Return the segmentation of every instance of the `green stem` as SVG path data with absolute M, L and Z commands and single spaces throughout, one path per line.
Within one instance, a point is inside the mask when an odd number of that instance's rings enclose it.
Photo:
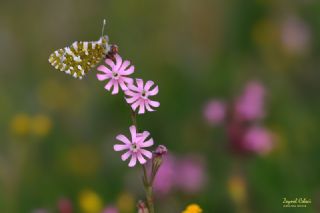
M 145 191 L 146 189 L 146 194 L 147 204 L 149 211 L 149 213 L 154 213 L 153 197 L 153 192 L 152 185 L 148 184 L 150 185 L 146 186 Z
M 131 109 L 131 108 L 130 106 L 131 112 L 131 117 L 132 123 L 137 129 L 138 132 L 137 122 L 137 119 L 136 112 Z

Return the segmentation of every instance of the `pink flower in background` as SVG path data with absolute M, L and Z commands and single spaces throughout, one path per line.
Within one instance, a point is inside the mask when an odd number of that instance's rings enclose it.
M 207 179 L 204 165 L 202 161 L 196 157 L 192 156 L 185 157 L 181 158 L 174 156 L 168 155 L 163 158 L 163 162 L 158 172 L 154 182 L 154 189 L 157 195 L 166 195 L 174 189 L 178 190 L 182 192 L 190 194 L 199 192 L 203 188 L 205 184 Z
M 136 79 L 137 86 L 133 85 L 134 84 L 128 85 L 129 90 L 125 91 L 125 94 L 130 98 L 126 98 L 127 104 L 131 104 L 131 108 L 135 111 L 138 107 L 139 109 L 138 113 L 141 114 L 145 113 L 146 109 L 148 111 L 153 111 L 155 110 L 151 107 L 159 107 L 160 105 L 161 104 L 157 101 L 150 100 L 150 97 L 158 94 L 159 91 L 158 86 L 154 86 L 154 82 L 152 81 L 147 81 L 145 85 L 142 79 Z M 153 89 L 150 88 L 153 87 Z
M 261 154 L 266 154 L 270 152 L 273 146 L 272 141 L 272 134 L 267 130 L 264 128 L 255 126 L 250 128 L 249 128 L 244 137 L 244 146 L 249 150 L 256 153 Z
M 119 85 L 123 91 L 127 90 L 128 88 L 128 84 L 132 84 L 133 83 L 133 79 L 128 77 L 126 77 L 134 72 L 134 66 L 130 66 L 130 62 L 126 60 L 123 62 L 121 57 L 117 54 L 115 56 L 116 62 L 115 64 L 111 59 L 106 59 L 105 62 L 110 68 L 107 67 L 103 65 L 100 65 L 97 69 L 97 70 L 103 72 L 96 75 L 99 81 L 109 80 L 109 82 L 105 85 L 105 89 L 109 91 L 110 91 L 113 86 L 113 89 L 112 94 L 117 94 L 119 91 Z
M 119 151 L 128 150 L 128 151 L 124 153 L 121 157 L 122 160 L 125 161 L 130 157 L 132 158 L 131 159 L 129 163 L 129 167 L 132 167 L 136 165 L 137 160 L 142 164 L 146 164 L 146 159 L 143 157 L 145 156 L 150 159 L 152 158 L 152 153 L 144 148 L 152 146 L 154 142 L 152 138 L 145 140 L 149 137 L 150 133 L 147 131 L 142 132 L 144 133 L 137 133 L 136 127 L 134 125 L 130 126 L 131 140 L 130 140 L 125 136 L 121 134 L 120 134 L 115 138 L 118 140 L 122 142 L 124 144 L 118 144 L 114 145 L 114 149 L 115 151 Z
M 58 205 L 59 213 L 71 213 L 73 212 L 72 208 L 72 204 L 70 200 L 66 198 L 63 198 L 58 201 Z
M 282 25 L 281 33 L 281 37 L 282 43 L 284 47 L 288 52 L 293 53 L 300 53 L 302 52 L 309 47 L 311 38 L 311 34 L 309 26 L 304 22 L 298 18 L 297 17 L 291 16 L 284 21 Z
M 222 101 L 216 100 L 212 100 L 205 105 L 204 110 L 204 116 L 208 123 L 211 124 L 219 124 L 223 122 L 225 118 L 226 111 L 226 107 L 224 103 Z
M 178 162 L 176 173 L 176 183 L 175 183 L 180 189 L 182 191 L 189 193 L 196 193 L 200 191 L 203 187 L 206 181 L 206 177 L 205 168 L 203 162 L 199 159 L 192 157 L 185 157 Z
M 243 94 L 240 96 L 236 102 L 236 112 L 238 115 L 240 117 L 247 120 L 259 119 L 263 118 L 265 113 L 264 110 L 264 104 L 265 90 L 263 86 L 263 85 L 258 82 L 254 81 L 248 83 L 245 89 Z
M 205 117 L 210 124 L 216 124 L 223 121 L 225 125 L 224 125 L 227 135 L 230 149 L 234 154 L 245 155 L 250 153 L 265 154 L 269 153 L 273 147 L 273 138 L 271 133 L 267 129 L 257 126 L 257 122 L 261 123 L 261 119 L 265 117 L 265 111 L 264 107 L 266 94 L 265 87 L 258 81 L 249 81 L 246 86 L 241 95 L 237 98 L 235 102 L 227 106 L 222 101 L 212 100 L 205 105 L 204 112 Z M 197 172 L 192 172 L 193 174 Z
M 102 213 L 119 213 L 118 209 L 117 208 L 113 206 L 108 206 L 110 207 L 105 208 Z
M 154 189 L 157 195 L 165 195 L 169 193 L 171 191 L 175 184 L 175 174 L 176 172 L 175 159 L 174 157 L 170 155 L 167 155 L 163 157 L 163 161 L 158 171 L 154 181 Z

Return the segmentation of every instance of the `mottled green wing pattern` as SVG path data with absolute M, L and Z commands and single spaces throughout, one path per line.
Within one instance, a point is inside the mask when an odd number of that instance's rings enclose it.
M 50 64 L 59 70 L 71 75 L 75 78 L 81 79 L 85 75 L 94 67 L 104 58 L 108 51 L 108 47 L 107 42 L 103 37 L 99 41 L 95 41 L 89 42 L 85 41 L 75 42 L 69 47 L 66 47 L 62 49 L 57 50 L 50 55 L 49 60 Z

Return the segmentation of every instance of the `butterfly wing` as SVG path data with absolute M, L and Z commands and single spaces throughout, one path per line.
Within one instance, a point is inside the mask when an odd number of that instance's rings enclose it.
M 49 56 L 49 61 L 51 65 L 57 69 L 73 76 L 73 77 L 81 79 L 85 75 L 105 57 L 106 51 L 106 45 L 100 41 L 96 41 L 88 42 L 86 41 L 74 42 L 70 47 L 66 47 L 62 49 L 57 50 Z

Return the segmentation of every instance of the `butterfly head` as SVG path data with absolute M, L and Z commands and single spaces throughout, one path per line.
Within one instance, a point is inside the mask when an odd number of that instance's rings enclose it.
M 106 35 L 102 36 L 101 36 L 98 42 L 99 43 L 102 45 L 105 51 L 105 54 L 107 54 L 110 50 L 109 37 Z

